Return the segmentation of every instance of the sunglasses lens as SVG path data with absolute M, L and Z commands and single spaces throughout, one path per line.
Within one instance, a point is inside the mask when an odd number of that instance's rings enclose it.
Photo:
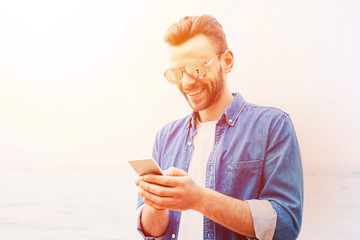
M 205 77 L 207 73 L 206 66 L 204 63 L 200 62 L 196 62 L 192 63 L 189 63 L 185 68 L 186 72 L 194 77 L 198 79 L 201 79 Z
M 176 84 L 180 82 L 182 78 L 182 73 L 180 69 L 178 68 L 173 68 L 166 70 L 164 73 L 165 78 L 171 83 L 174 84 Z
M 207 69 L 205 64 L 201 62 L 194 62 L 186 65 L 185 70 L 187 73 L 197 79 L 201 79 L 205 77 L 207 73 Z M 183 69 L 182 71 L 180 68 L 171 68 L 167 70 L 164 73 L 165 78 L 171 83 L 174 84 L 178 84 L 182 79 L 183 74 L 182 73 Z

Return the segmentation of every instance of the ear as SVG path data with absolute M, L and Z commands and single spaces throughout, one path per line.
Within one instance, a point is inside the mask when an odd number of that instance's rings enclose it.
M 223 59 L 224 68 L 223 68 L 225 73 L 227 73 L 231 72 L 233 67 L 234 61 L 234 56 L 231 50 L 228 50 L 224 52 L 222 57 Z

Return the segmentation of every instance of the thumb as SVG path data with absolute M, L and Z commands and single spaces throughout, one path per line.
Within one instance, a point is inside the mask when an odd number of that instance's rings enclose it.
M 172 167 L 170 168 L 169 168 L 163 172 L 165 176 L 185 176 L 188 174 L 183 170 L 178 168 Z

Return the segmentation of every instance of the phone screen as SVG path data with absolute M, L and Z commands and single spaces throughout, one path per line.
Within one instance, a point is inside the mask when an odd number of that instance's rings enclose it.
M 163 175 L 162 170 L 154 159 L 144 159 L 140 160 L 133 160 L 129 161 L 130 164 L 139 176 L 145 175 L 148 174 Z

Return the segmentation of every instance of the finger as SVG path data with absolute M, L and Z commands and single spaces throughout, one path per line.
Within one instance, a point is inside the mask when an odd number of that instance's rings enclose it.
M 188 174 L 183 170 L 178 168 L 172 167 L 164 171 L 164 175 L 169 176 L 184 176 Z
M 135 179 L 135 183 L 138 187 L 140 183 L 142 180 L 143 182 L 143 177 L 139 177 Z
M 151 183 L 164 186 L 167 187 L 174 187 L 178 185 L 179 183 L 179 179 L 174 178 L 176 177 L 168 176 L 151 175 L 147 175 L 143 178 L 145 182 Z
M 151 207 L 159 210 L 163 210 L 166 209 L 166 208 L 156 203 L 151 201 L 151 200 L 144 198 L 143 197 L 144 202 Z
M 145 198 L 143 199 L 145 203 L 154 208 L 160 210 L 165 210 L 165 209 L 177 211 L 181 210 L 182 209 L 178 209 L 175 204 L 165 205 L 156 203 L 148 199 Z
M 139 186 L 140 187 L 148 192 L 149 192 L 158 196 L 166 197 L 167 196 L 173 196 L 174 194 L 174 188 L 170 187 L 166 187 L 142 181 Z
M 169 197 L 162 197 L 158 196 L 146 191 L 147 190 L 140 189 L 139 192 L 140 195 L 144 200 L 145 203 L 145 200 L 150 200 L 152 202 L 157 204 L 157 206 L 165 207 L 165 206 L 169 205 L 174 201 L 173 198 Z

